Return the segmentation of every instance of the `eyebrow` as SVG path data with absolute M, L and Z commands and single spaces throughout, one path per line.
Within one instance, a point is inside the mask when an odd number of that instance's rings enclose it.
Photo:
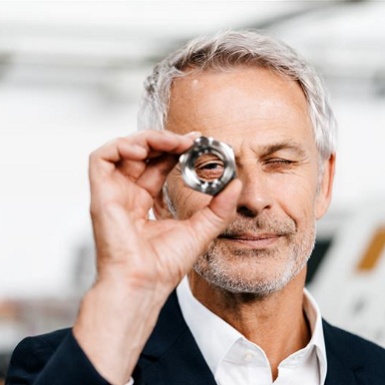
M 262 147 L 262 152 L 266 157 L 266 155 L 270 155 L 281 150 L 289 150 L 295 152 L 299 155 L 301 156 L 305 156 L 308 154 L 307 153 L 303 147 L 299 144 L 293 141 L 285 141 L 283 142 L 277 143 L 265 146 Z
M 292 141 L 282 141 L 284 142 L 275 143 L 267 145 L 261 146 L 261 150 L 262 157 L 268 156 L 282 150 L 288 150 L 294 152 L 300 156 L 301 157 L 305 157 L 308 155 L 306 151 L 301 145 L 296 142 Z

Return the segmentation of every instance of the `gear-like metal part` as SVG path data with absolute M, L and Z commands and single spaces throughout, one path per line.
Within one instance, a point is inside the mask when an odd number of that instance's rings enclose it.
M 236 166 L 234 154 L 232 148 L 227 144 L 210 137 L 201 136 L 195 140 L 193 145 L 185 152 L 180 156 L 179 161 L 183 178 L 186 185 L 197 191 L 214 196 L 224 189 L 229 182 L 236 177 Z M 212 181 L 204 181 L 199 178 L 195 170 L 195 161 L 201 156 L 208 153 L 217 156 L 223 163 L 223 167 L 224 169 L 221 177 Z

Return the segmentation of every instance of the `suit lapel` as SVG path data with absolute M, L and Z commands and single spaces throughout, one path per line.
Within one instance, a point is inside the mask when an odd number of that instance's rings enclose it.
M 325 385 L 358 385 L 356 377 L 354 371 L 347 367 L 332 353 L 327 351 L 327 364 L 328 364 L 326 380 L 325 381 Z
M 327 359 L 327 374 L 325 382 L 325 385 L 340 385 L 344 384 L 353 385 L 361 385 L 361 382 L 357 382 L 357 373 L 363 369 L 362 364 L 351 360 L 350 353 L 347 349 L 346 343 L 340 340 L 340 333 L 337 328 L 332 326 L 323 320 L 323 327 Z
M 138 364 L 138 369 L 134 374 L 135 384 L 156 385 L 216 385 L 215 380 L 183 318 L 179 305 L 175 290 L 170 296 L 160 314 L 157 324 L 144 349 Z

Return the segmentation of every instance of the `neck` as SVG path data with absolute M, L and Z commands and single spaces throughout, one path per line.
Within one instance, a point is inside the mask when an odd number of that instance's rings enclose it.
M 303 290 L 306 274 L 306 267 L 294 279 L 281 290 L 262 298 L 251 294 L 231 293 L 216 286 L 211 285 L 193 270 L 189 275 L 189 281 L 193 296 L 214 313 L 232 326 L 249 340 L 263 349 L 270 363 L 274 381 L 278 375 L 278 366 L 280 362 L 293 353 L 305 347 L 311 339 L 311 333 L 308 323 L 303 311 Z

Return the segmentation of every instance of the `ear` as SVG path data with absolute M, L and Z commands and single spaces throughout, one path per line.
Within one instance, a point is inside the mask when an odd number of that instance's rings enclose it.
M 335 167 L 336 153 L 331 154 L 330 158 L 324 161 L 324 169 L 322 178 L 320 186 L 320 190 L 318 195 L 316 199 L 315 208 L 315 216 L 317 220 L 319 219 L 326 213 L 331 201 L 332 195 L 332 191 L 334 179 L 335 171 Z
M 154 215 L 157 220 L 164 219 L 173 219 L 173 217 L 169 210 L 163 194 L 163 188 L 159 193 L 154 199 L 154 203 L 153 210 Z

